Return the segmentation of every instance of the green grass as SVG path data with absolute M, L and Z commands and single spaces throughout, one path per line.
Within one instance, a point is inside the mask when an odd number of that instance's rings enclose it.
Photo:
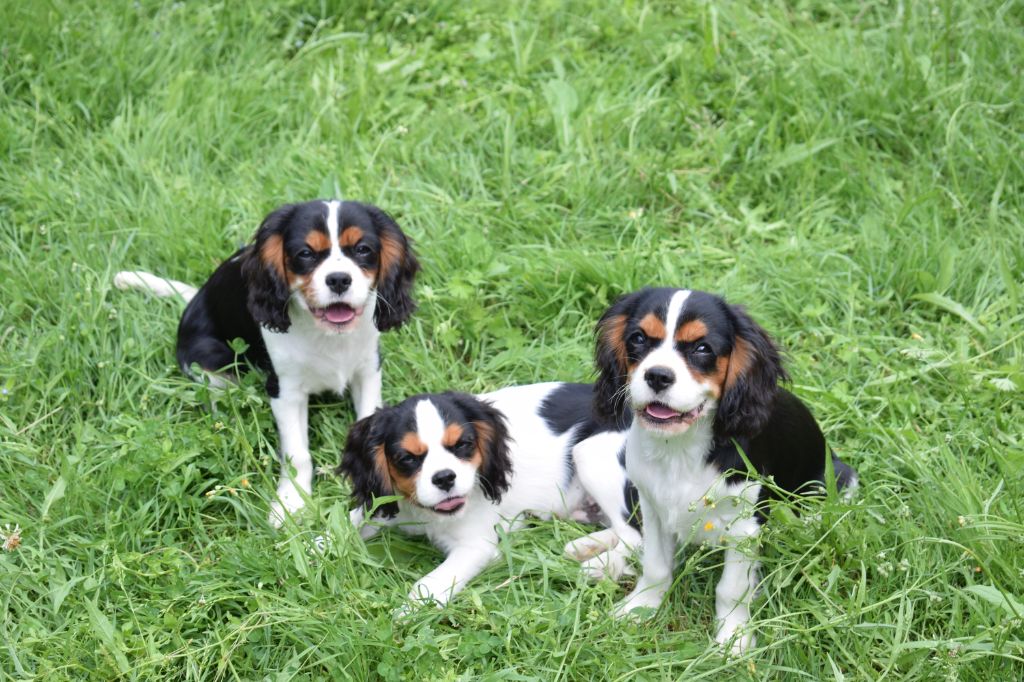
M 297 0 L 190 3 L 1 0 L 0 17 L 0 527 L 21 527 L 21 547 L 0 554 L 0 679 L 289 679 L 1020 679 L 1024 674 L 1024 446 L 1024 227 L 1023 2 L 800 2 L 788 3 L 535 1 L 525 3 Z M 729 661 L 710 641 L 720 553 L 688 553 L 666 608 L 641 626 L 615 622 L 607 615 L 625 588 L 584 582 L 560 547 L 585 529 L 568 522 L 539 522 L 507 539 L 506 560 L 485 572 L 447 608 L 396 625 L 390 617 L 413 581 L 439 560 L 426 543 L 392 534 L 363 544 L 347 525 L 345 484 L 323 475 L 302 523 L 274 533 L 264 521 L 275 478 L 273 425 L 256 376 L 218 397 L 184 380 L 172 359 L 179 304 L 111 289 L 112 272 L 135 267 L 198 283 L 279 203 L 337 194 L 386 207 L 415 239 L 424 266 L 415 321 L 383 341 L 386 399 L 447 387 L 476 391 L 535 380 L 591 378 L 592 325 L 615 295 L 648 284 L 708 288 L 744 304 L 787 350 L 794 390 L 812 405 L 835 449 L 859 470 L 863 485 L 856 505 L 820 503 L 820 520 L 799 520 L 779 508 L 764 543 L 764 584 L 754 612 L 759 648 Z M 349 402 L 324 400 L 311 415 L 314 457 L 331 468 L 352 416 Z

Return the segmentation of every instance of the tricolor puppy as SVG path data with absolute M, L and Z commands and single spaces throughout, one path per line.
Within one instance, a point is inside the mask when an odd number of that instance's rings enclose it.
M 298 510 L 311 490 L 313 469 L 308 442 L 308 396 L 330 390 L 340 395 L 350 387 L 357 417 L 366 417 L 381 405 L 381 376 L 378 343 L 380 333 L 401 326 L 416 308 L 410 292 L 419 266 L 405 235 L 391 217 L 375 206 L 349 201 L 315 201 L 279 207 L 265 218 L 251 243 L 222 263 L 200 289 L 140 272 L 120 272 L 115 279 L 116 286 L 147 289 L 163 296 L 179 295 L 189 301 L 178 327 L 177 358 L 183 371 L 193 377 L 195 365 L 217 385 L 224 384 L 223 370 L 238 359 L 228 342 L 241 337 L 249 346 L 240 359 L 267 372 L 267 388 L 280 439 L 281 476 L 270 517 L 274 526 L 282 523 L 285 513 Z
M 339 471 L 349 477 L 357 506 L 351 516 L 364 538 L 376 533 L 378 520 L 408 532 L 424 534 L 447 556 L 438 567 L 416 582 L 408 598 L 414 602 L 436 602 L 443 605 L 499 555 L 497 525 L 512 530 L 522 523 L 525 513 L 544 518 L 569 515 L 581 509 L 584 499 L 582 487 L 573 469 L 570 452 L 581 440 L 606 434 L 607 452 L 594 452 L 614 459 L 625 437 L 625 431 L 599 425 L 592 417 L 593 393 L 591 385 L 548 383 L 507 388 L 477 397 L 457 392 L 414 396 L 393 407 L 383 409 L 353 425 L 348 436 Z M 364 526 L 364 514 L 374 497 L 397 495 L 402 499 L 382 505 L 374 519 Z
M 626 438 L 624 471 L 613 458 L 576 459 L 581 478 L 602 481 L 606 490 L 627 489 L 626 476 L 638 491 L 643 534 L 642 573 L 635 588 L 617 608 L 620 615 L 641 607 L 658 608 L 671 584 L 677 542 L 724 545 L 724 571 L 716 589 L 717 640 L 740 652 L 754 644 L 753 634 L 741 631 L 749 618 L 750 602 L 758 582 L 755 539 L 764 520 L 762 503 L 772 492 L 748 475 L 741 451 L 759 475 L 772 478 L 779 489 L 792 493 L 820 491 L 826 476 L 826 460 L 830 457 L 838 489 L 856 486 L 855 471 L 828 452 L 822 432 L 803 402 L 778 385 L 786 376 L 776 346 L 743 309 L 705 292 L 663 288 L 645 289 L 622 297 L 605 313 L 598 324 L 596 412 L 607 417 L 628 412 L 634 416 Z

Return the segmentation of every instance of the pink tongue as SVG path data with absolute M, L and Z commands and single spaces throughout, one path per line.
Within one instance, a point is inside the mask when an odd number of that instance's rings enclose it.
M 445 500 L 435 505 L 434 509 L 442 511 L 450 511 L 457 508 L 465 503 L 465 498 L 461 497 L 454 497 Z
M 681 413 L 673 410 L 662 404 L 652 403 L 647 406 L 646 411 L 648 415 L 657 419 L 667 419 L 681 416 Z
M 355 310 L 348 305 L 339 303 L 326 306 L 324 316 L 330 323 L 339 324 L 347 322 L 351 320 L 355 317 Z

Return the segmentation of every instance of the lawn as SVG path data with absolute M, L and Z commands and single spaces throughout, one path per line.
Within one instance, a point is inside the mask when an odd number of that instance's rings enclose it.
M 1 679 L 382 679 L 439 680 L 912 679 L 1007 680 L 1024 678 L 1024 110 L 1024 2 L 709 2 L 456 2 L 281 0 L 205 3 L 0 0 L 0 527 Z M 426 542 L 389 533 L 363 544 L 348 524 L 346 485 L 331 473 L 353 414 L 348 400 L 322 399 L 310 414 L 313 455 L 324 472 L 300 521 L 275 532 L 265 520 L 276 477 L 274 429 L 258 376 L 218 395 L 181 377 L 172 356 L 180 303 L 112 289 L 112 273 L 133 267 L 199 283 L 279 204 L 329 195 L 369 201 L 389 210 L 414 239 L 424 268 L 416 287 L 420 310 L 407 327 L 383 337 L 384 398 L 452 388 L 475 392 L 533 380 L 590 380 L 594 321 L 617 295 L 648 284 L 710 289 L 746 306 L 786 349 L 793 390 L 811 405 L 835 450 L 860 471 L 862 487 L 853 505 L 821 500 L 803 517 L 777 505 L 764 540 L 764 582 L 753 612 L 759 647 L 730 659 L 710 639 L 721 554 L 709 548 L 686 553 L 668 603 L 650 622 L 630 625 L 608 616 L 626 586 L 586 583 L 560 548 L 587 529 L 571 522 L 538 522 L 505 540 L 505 556 L 446 607 L 392 620 L 411 584 L 440 559 Z

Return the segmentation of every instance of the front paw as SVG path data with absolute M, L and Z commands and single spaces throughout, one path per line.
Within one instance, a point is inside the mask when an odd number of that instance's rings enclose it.
M 281 528 L 287 515 L 293 514 L 302 509 L 305 503 L 302 496 L 299 491 L 294 485 L 289 484 L 286 486 L 281 486 L 277 492 L 277 499 L 271 503 L 269 518 L 269 522 L 273 528 Z
M 629 618 L 641 620 L 652 617 L 660 605 L 664 596 L 664 591 L 656 588 L 649 588 L 643 589 L 638 587 L 616 606 L 613 614 L 617 619 Z
M 410 610 L 420 607 L 432 605 L 440 608 L 447 604 L 448 596 L 445 591 L 436 590 L 428 581 L 421 580 L 414 585 L 407 598 L 406 608 Z
M 756 638 L 752 633 L 743 631 L 747 621 L 725 619 L 720 624 L 715 638 L 717 643 L 728 648 L 729 653 L 736 655 L 742 654 L 756 646 Z

